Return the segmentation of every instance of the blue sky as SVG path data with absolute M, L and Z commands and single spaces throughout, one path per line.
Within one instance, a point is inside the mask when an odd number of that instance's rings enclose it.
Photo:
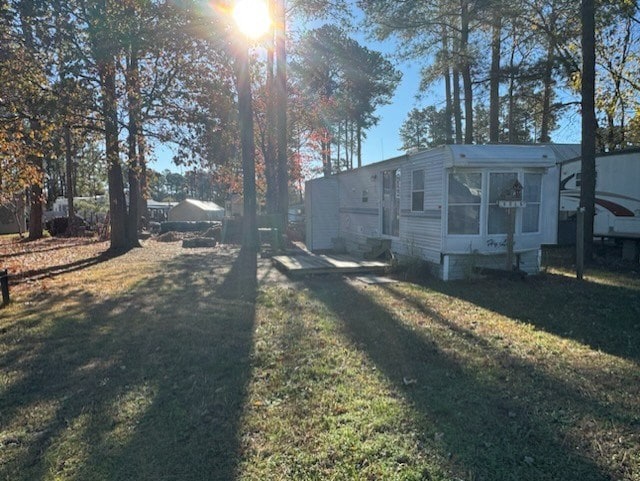
M 383 106 L 377 110 L 377 114 L 380 118 L 378 125 L 369 130 L 362 147 L 363 162 L 367 164 L 402 154 L 399 148 L 401 144 L 398 132 L 408 113 L 412 108 L 425 106 L 433 102 L 440 104 L 445 94 L 437 92 L 437 88 L 420 101 L 416 100 L 420 78 L 420 69 L 417 64 L 404 62 L 396 67 L 403 72 L 402 80 L 396 91 L 395 95 L 391 104 Z M 172 154 L 170 148 L 158 145 L 155 150 L 158 160 L 149 164 L 152 169 L 161 171 L 165 169 L 180 172 L 181 168 L 172 164 L 171 160 Z M 379 42 L 369 42 L 359 37 L 358 41 L 372 49 L 387 53 L 394 49 L 391 41 L 383 44 Z
M 412 108 L 421 108 L 428 105 L 434 105 L 438 108 L 442 108 L 444 103 L 444 89 L 442 85 L 435 84 L 428 92 L 422 93 L 420 100 L 416 98 L 420 81 L 420 65 L 416 62 L 403 62 L 395 65 L 403 74 L 402 80 L 396 91 L 391 104 L 379 108 L 376 113 L 380 118 L 379 124 L 369 130 L 363 143 L 362 150 L 363 163 L 367 164 L 394 157 L 402 153 L 399 149 L 402 144 L 399 135 L 399 130 L 407 115 Z M 557 143 L 580 143 L 580 116 L 574 111 L 570 111 L 560 121 L 561 128 L 552 133 L 552 140 Z M 396 49 L 393 39 L 384 42 L 372 41 L 363 33 L 358 32 L 353 36 L 357 41 L 371 49 L 379 51 L 389 57 Z M 168 147 L 156 146 L 157 161 L 150 164 L 151 168 L 161 171 L 167 169 L 177 172 L 185 170 L 172 164 L 171 160 L 172 154 Z M 357 18 L 361 13 L 355 12 Z

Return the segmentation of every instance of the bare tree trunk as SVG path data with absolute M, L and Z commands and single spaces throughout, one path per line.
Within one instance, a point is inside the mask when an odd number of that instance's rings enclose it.
M 43 234 L 43 193 L 42 182 L 38 181 L 33 183 L 29 190 L 30 209 L 29 210 L 29 240 L 34 240 L 42 238 Z M 30 163 L 37 170 L 39 178 L 43 180 L 44 175 L 43 168 L 43 161 L 41 157 L 36 155 L 30 155 Z
M 140 185 L 140 193 L 138 205 L 141 218 L 144 217 L 144 221 L 148 222 L 149 218 L 149 214 L 147 201 L 149 194 L 148 190 L 147 175 L 146 152 L 146 144 L 144 135 L 141 127 L 138 130 L 137 142 L 138 148 L 139 173 Z
M 38 178 L 34 182 L 29 189 L 29 240 L 37 240 L 43 236 L 43 187 L 45 178 L 43 160 L 41 156 L 33 153 L 28 154 L 29 162 L 37 172 Z M 35 41 L 33 37 L 31 27 L 34 20 L 30 11 L 29 2 L 19 2 L 18 7 L 20 14 L 20 19 L 23 32 L 25 45 L 28 51 L 35 52 Z M 31 138 L 26 138 L 27 147 L 34 148 L 32 139 L 39 139 L 41 127 L 39 120 L 31 119 L 29 123 Z
M 357 128 L 357 135 L 356 139 L 357 143 L 357 160 L 358 168 L 362 167 L 362 126 L 358 121 Z
M 337 153 L 337 172 L 341 172 L 341 151 L 342 139 L 341 135 L 342 131 L 342 124 L 341 122 L 337 122 L 338 127 L 336 147 Z M 346 151 L 346 140 L 345 142 L 345 159 L 347 154 Z M 346 159 L 345 162 L 346 164 Z
M 461 46 L 460 50 L 461 60 L 461 73 L 463 81 L 465 116 L 465 129 L 464 144 L 473 144 L 473 95 L 471 73 L 469 53 L 468 49 L 469 33 L 469 21 L 470 23 L 468 4 L 468 0 L 460 0 L 461 10 Z
M 286 61 L 287 63 L 285 38 L 286 34 L 286 17 L 285 0 L 276 0 L 276 25 L 277 25 L 275 38 L 276 46 L 276 72 L 277 104 L 277 115 L 276 119 L 277 131 L 278 187 L 279 200 L 278 207 L 283 219 L 283 229 L 288 223 L 289 191 L 288 140 L 287 115 L 287 72 Z
M 98 61 L 97 67 L 102 87 L 103 99 L 102 109 L 105 126 L 105 151 L 108 169 L 109 200 L 110 214 L 110 249 L 115 250 L 120 250 L 128 247 L 126 231 L 126 205 L 122 172 L 119 155 L 118 125 L 117 110 L 116 79 L 116 63 L 113 54 L 104 53 Z
M 455 144 L 463 144 L 462 123 L 461 103 L 460 92 L 460 86 L 459 71 L 457 67 L 454 67 L 453 72 L 453 108 L 455 124 Z
M 321 147 L 321 153 L 323 165 L 324 175 L 326 177 L 330 176 L 332 172 L 331 159 L 331 143 L 330 136 L 328 131 L 325 127 L 322 132 Z
M 128 135 L 128 170 L 129 192 L 129 202 L 127 222 L 127 239 L 129 247 L 139 247 L 138 232 L 140 225 L 140 221 L 139 200 L 141 196 L 140 181 L 140 165 L 138 153 L 138 142 L 140 113 L 138 52 L 136 47 L 133 43 L 130 47 L 130 57 L 128 61 L 126 77 L 127 87 L 127 97 L 129 114 Z
M 500 107 L 499 102 L 500 70 L 501 48 L 502 18 L 500 12 L 494 12 L 495 17 L 493 25 L 492 40 L 492 55 L 490 77 L 490 95 L 489 118 L 489 143 L 499 143 L 499 119 Z
M 508 143 L 515 143 L 516 138 L 515 125 L 515 100 L 514 96 L 515 86 L 515 68 L 514 64 L 515 60 L 516 44 L 515 41 L 512 46 L 510 58 L 509 69 L 508 103 L 508 122 L 507 126 L 508 132 Z
M 595 9 L 594 0 L 581 0 L 582 31 L 582 52 L 583 64 L 581 94 L 582 98 L 582 144 L 581 148 L 582 160 L 582 175 L 580 201 L 580 207 L 584 209 L 584 257 L 588 262 L 593 256 L 593 226 L 595 211 L 595 187 L 596 181 L 595 158 L 595 142 L 597 127 L 597 121 L 595 113 Z
M 450 69 L 450 64 L 449 66 L 450 58 L 449 49 L 448 34 L 445 26 L 443 26 L 442 34 L 443 56 L 443 74 L 445 85 L 445 115 L 446 119 L 445 132 L 446 144 L 453 144 L 452 119 L 452 99 Z
M 278 214 L 279 197 L 278 164 L 276 138 L 276 125 L 277 121 L 276 112 L 276 103 L 278 99 L 278 95 L 276 91 L 274 77 L 274 64 L 275 31 L 270 32 L 271 37 L 267 40 L 266 83 L 266 139 L 265 166 L 266 188 L 266 208 L 268 214 Z M 269 0 L 269 7 L 273 18 L 275 11 L 274 0 Z
M 540 142 L 548 144 L 551 140 L 550 136 L 552 116 L 551 107 L 551 98 L 553 94 L 553 73 L 554 59 L 556 47 L 554 37 L 550 35 L 548 41 L 544 71 L 543 76 L 543 102 L 540 135 Z M 552 31 L 555 31 L 555 25 L 556 21 L 555 12 L 552 12 L 549 19 Z
M 68 218 L 67 233 L 73 235 L 75 234 L 75 218 L 73 178 L 74 176 L 74 168 L 72 147 L 71 130 L 70 126 L 67 124 L 64 128 L 65 157 L 66 169 L 66 184 L 68 208 Z
M 242 246 L 253 251 L 258 248 L 256 212 L 257 204 L 256 200 L 254 136 L 252 98 L 250 79 L 248 52 L 248 46 L 244 44 L 236 60 L 235 66 L 237 82 L 239 119 L 241 139 L 243 182 L 243 231 Z

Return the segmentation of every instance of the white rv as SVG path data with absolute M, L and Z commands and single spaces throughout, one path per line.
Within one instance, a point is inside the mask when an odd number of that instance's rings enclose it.
M 515 209 L 513 237 L 514 266 L 528 273 L 535 273 L 539 271 L 541 244 L 556 244 L 559 194 L 558 163 L 580 154 L 578 145 L 450 145 L 398 157 L 327 177 L 307 182 L 305 194 L 307 220 L 306 245 L 312 250 L 332 249 L 339 243 L 352 253 L 361 253 L 378 239 L 385 240 L 396 255 L 427 261 L 438 276 L 445 280 L 465 277 L 476 267 L 505 268 L 507 257 L 507 207 Z M 521 188 L 521 199 L 509 205 L 503 198 L 504 192 L 517 185 Z
M 594 236 L 627 239 L 640 239 L 640 148 L 596 155 L 596 190 L 594 228 Z M 560 225 L 560 241 L 564 240 L 570 242 L 575 239 L 575 223 L 573 219 L 580 203 L 581 174 L 581 160 L 580 157 L 561 162 L 559 219 Z

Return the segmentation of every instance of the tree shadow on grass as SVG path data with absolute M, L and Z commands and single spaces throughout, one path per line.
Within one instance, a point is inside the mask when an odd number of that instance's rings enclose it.
M 465 300 L 513 319 L 534 325 L 538 328 L 550 333 L 576 340 L 595 349 L 636 361 L 640 361 L 640 289 L 629 288 L 586 281 L 580 281 L 563 275 L 543 274 L 521 282 L 497 279 L 469 282 L 429 282 L 427 286 L 442 293 Z
M 558 408 L 565 401 L 560 391 L 545 392 L 549 385 L 533 375 L 531 366 L 514 371 L 523 379 L 510 379 L 503 377 L 513 369 L 496 372 L 484 371 L 468 361 L 457 346 L 474 338 L 472 334 L 449 330 L 443 340 L 432 338 L 402 321 L 402 315 L 388 310 L 366 293 L 345 282 L 329 282 L 325 279 L 311 279 L 306 283 L 310 291 L 336 315 L 346 335 L 363 351 L 404 397 L 408 399 L 421 417 L 423 425 L 419 427 L 427 439 L 437 438 L 442 444 L 443 455 L 449 454 L 453 472 L 470 479 L 499 480 L 505 479 L 532 480 L 610 480 L 610 475 L 562 439 L 562 425 L 551 425 L 535 402 L 546 395 L 557 396 L 544 408 Z M 424 311 L 435 323 L 443 321 L 437 314 Z M 526 379 L 531 391 L 518 387 L 518 382 Z M 584 410 L 589 413 L 592 408 L 585 405 Z M 486 356 L 495 355 L 487 349 Z
M 3 341 L 11 345 L 11 355 L 0 358 L 1 364 L 19 373 L 3 392 L 0 400 L 1 452 L 0 479 L 31 480 L 54 478 L 64 480 L 229 480 L 234 478 L 239 456 L 238 431 L 249 377 L 256 294 L 255 254 L 242 253 L 235 258 L 218 259 L 209 251 L 177 257 L 169 262 L 160 274 L 118 297 L 102 300 L 87 294 L 63 313 L 55 314 L 48 327 L 32 328 Z M 44 312 L 48 306 L 40 305 L 37 312 Z M 68 298 L 75 300 L 79 293 L 75 292 Z
M 28 271 L 24 271 L 10 276 L 12 283 L 22 283 L 28 281 L 36 281 L 45 278 L 53 278 L 65 274 L 81 270 L 118 257 L 129 252 L 125 250 L 117 251 L 107 250 L 92 257 L 75 261 L 60 265 L 55 265 L 40 269 L 33 269 Z
M 78 239 L 77 241 L 65 244 L 61 246 L 57 245 L 50 246 L 46 244 L 39 246 L 39 248 L 30 248 L 26 250 L 19 251 L 6 254 L 0 254 L 0 261 L 10 258 L 16 257 L 23 256 L 27 254 L 33 254 L 37 253 L 39 254 L 47 252 L 57 251 L 62 248 L 70 248 L 89 245 L 95 243 L 96 241 L 92 239 Z M 23 239 L 18 243 L 23 244 L 27 243 L 27 239 Z

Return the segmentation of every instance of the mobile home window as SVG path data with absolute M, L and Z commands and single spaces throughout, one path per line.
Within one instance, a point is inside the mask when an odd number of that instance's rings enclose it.
M 424 211 L 424 170 L 414 170 L 412 173 L 412 204 L 411 211 Z
M 482 177 L 480 173 L 450 173 L 448 180 L 448 205 L 447 222 L 449 234 L 468 235 L 475 235 L 479 234 Z
M 491 173 L 489 180 L 488 229 L 488 234 L 507 234 L 508 226 L 508 216 L 507 209 L 499 207 L 498 202 L 502 197 L 504 192 L 512 187 L 517 178 L 517 173 Z
M 522 233 L 533 233 L 539 231 L 539 222 L 540 210 L 541 194 L 542 174 L 532 173 L 524 173 L 523 196 L 523 200 L 527 203 L 523 210 L 522 225 Z
M 399 169 L 382 171 L 383 180 L 382 213 L 382 234 L 397 237 L 399 236 L 399 221 L 400 211 L 399 207 L 400 191 L 400 177 L 401 173 Z

